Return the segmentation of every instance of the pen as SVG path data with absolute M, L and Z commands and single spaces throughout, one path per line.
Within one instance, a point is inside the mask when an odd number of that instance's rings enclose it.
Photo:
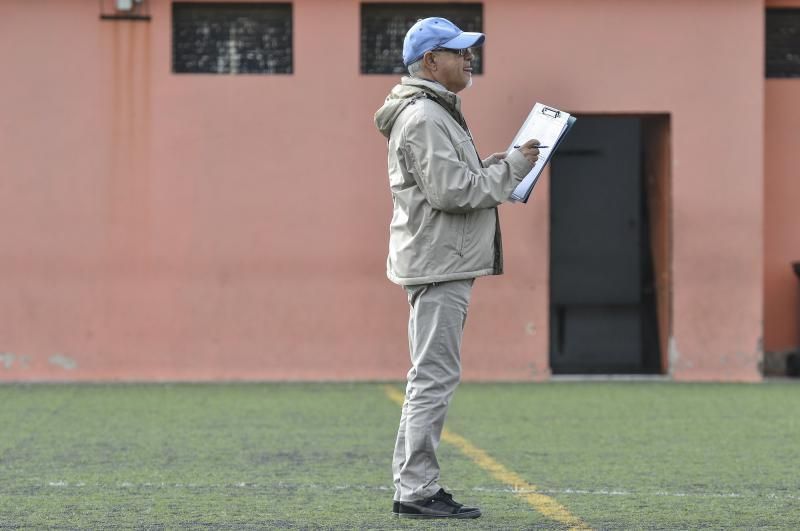
M 538 149 L 544 149 L 549 148 L 552 146 L 547 146 L 540 145 L 536 146 L 533 147 L 536 147 Z M 520 145 L 514 145 L 513 148 L 516 149 L 520 148 L 522 146 Z

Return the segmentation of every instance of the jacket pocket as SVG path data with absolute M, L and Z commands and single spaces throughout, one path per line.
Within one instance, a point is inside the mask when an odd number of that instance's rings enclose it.
M 466 244 L 467 222 L 467 218 L 468 214 L 459 214 L 460 222 L 459 237 L 458 241 L 457 252 L 458 256 L 463 258 L 464 254 L 464 249 Z
M 471 138 L 465 136 L 464 138 L 459 140 L 456 144 L 456 148 L 459 158 L 469 166 L 471 170 L 476 171 L 483 167 L 482 162 L 479 157 Z

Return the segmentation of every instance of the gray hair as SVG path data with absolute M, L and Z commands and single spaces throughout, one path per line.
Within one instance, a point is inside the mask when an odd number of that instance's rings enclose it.
M 409 64 L 407 67 L 410 76 L 413 77 L 418 77 L 418 76 L 422 69 L 422 59 L 421 59 Z

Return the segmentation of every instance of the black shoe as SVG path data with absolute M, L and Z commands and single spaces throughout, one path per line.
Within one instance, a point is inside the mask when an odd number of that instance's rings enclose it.
M 400 502 L 398 501 L 393 501 L 393 505 L 392 514 L 396 516 L 399 514 L 400 508 Z
M 482 515 L 479 508 L 472 508 L 466 507 L 454 501 L 451 494 L 447 493 L 444 489 L 440 489 L 433 497 L 415 502 L 399 502 L 399 517 L 404 518 L 476 518 Z

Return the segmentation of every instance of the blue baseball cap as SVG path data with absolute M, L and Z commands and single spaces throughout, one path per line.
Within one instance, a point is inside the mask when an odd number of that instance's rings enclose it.
M 482 45 L 485 39 L 485 34 L 474 32 L 464 32 L 449 20 L 438 17 L 431 17 L 419 20 L 410 28 L 405 37 L 403 48 L 403 61 L 406 66 L 422 58 L 425 53 L 436 48 L 461 49 Z

